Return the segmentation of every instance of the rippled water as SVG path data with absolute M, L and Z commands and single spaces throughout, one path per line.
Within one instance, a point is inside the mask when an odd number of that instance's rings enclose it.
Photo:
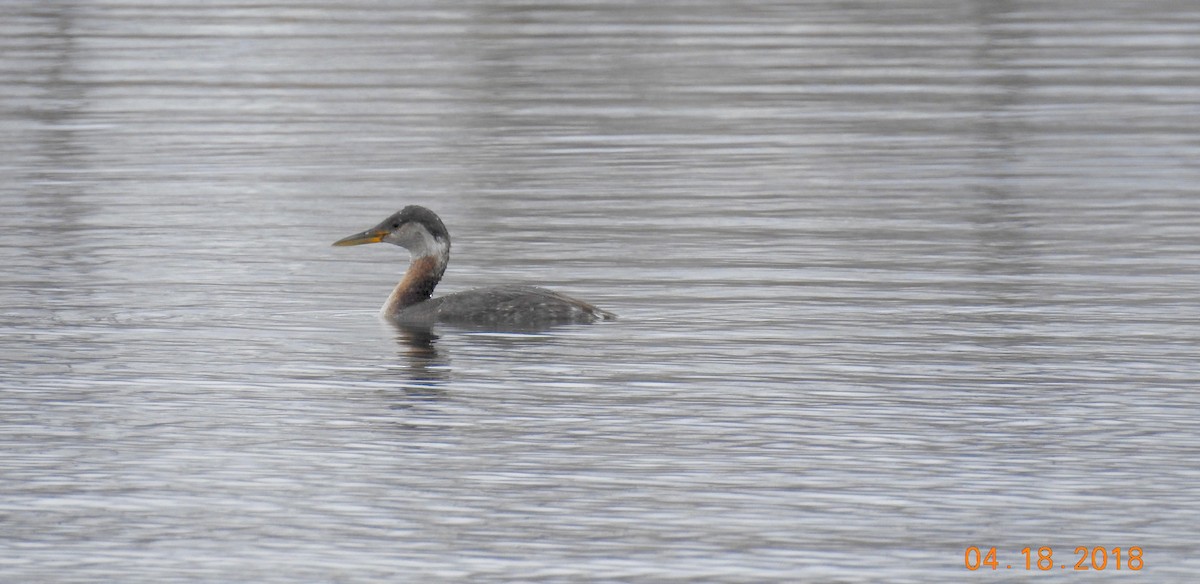
M 0 571 L 11 582 L 704 581 L 708 582 L 1191 581 L 1199 568 L 1200 470 L 1198 337 L 1200 273 L 1200 7 L 1191 2 L 832 2 L 480 3 L 281 0 L 261 3 L 15 2 L 0 6 Z M 618 322 L 529 334 L 489 334 L 442 328 L 427 336 L 392 329 L 375 315 L 407 257 L 396 247 L 332 248 L 329 244 L 413 202 L 437 209 L 454 235 L 455 254 L 441 292 L 506 281 L 547 284 L 622 315 Z M 1144 549 L 1144 571 L 1073 571 L 1076 546 Z M 966 571 L 964 551 L 997 546 L 1001 573 Z M 1053 546 L 1054 569 L 1024 571 L 1024 547 Z

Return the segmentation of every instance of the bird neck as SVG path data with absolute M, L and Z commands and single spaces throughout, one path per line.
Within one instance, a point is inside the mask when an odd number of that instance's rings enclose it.
M 440 255 L 424 255 L 413 258 L 403 278 L 397 285 L 389 297 L 382 310 L 385 315 L 394 315 L 405 308 L 429 299 L 440 280 L 445 270 L 449 254 Z

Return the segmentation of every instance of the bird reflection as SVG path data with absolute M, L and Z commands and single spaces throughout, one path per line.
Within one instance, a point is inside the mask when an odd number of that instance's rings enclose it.
M 439 359 L 439 353 L 436 343 L 440 338 L 430 327 L 410 326 L 396 324 L 392 325 L 396 332 L 396 340 L 400 346 L 401 354 L 413 359 L 428 361 L 434 361 Z
M 449 381 L 450 371 L 449 361 L 436 345 L 440 337 L 430 328 L 390 324 L 395 331 L 399 356 L 407 366 L 397 370 L 405 375 L 404 391 L 407 396 L 417 401 L 440 399 L 445 398 L 445 392 L 439 387 Z M 395 406 L 396 409 L 407 409 L 413 407 L 414 403 Z
M 445 347 L 438 347 L 442 337 L 430 326 L 410 325 L 388 322 L 394 333 L 403 366 L 396 367 L 393 372 L 404 377 L 402 388 L 406 396 L 410 398 L 405 404 L 393 406 L 393 409 L 412 409 L 422 401 L 446 399 L 448 393 L 441 387 L 450 381 L 451 375 L 450 361 Z M 560 337 L 552 332 L 559 328 L 543 326 L 517 332 L 510 331 L 496 332 L 450 327 L 449 334 L 461 334 L 456 340 L 467 340 L 474 348 L 487 347 L 499 352 L 518 351 L 531 345 L 557 342 Z

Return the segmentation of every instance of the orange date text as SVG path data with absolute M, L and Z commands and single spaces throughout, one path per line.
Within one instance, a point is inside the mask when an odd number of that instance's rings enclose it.
M 1120 570 L 1138 571 L 1146 567 L 1142 548 L 1137 546 L 1125 548 L 1117 547 L 1112 548 L 1079 546 L 1075 547 L 1070 561 L 1055 563 L 1054 550 L 1048 546 L 1035 548 L 1027 547 L 1021 549 L 1015 563 L 1002 563 L 995 546 L 985 549 L 975 546 L 966 547 L 964 558 L 965 567 L 972 572 L 988 567 L 992 570 L 1005 569 L 1016 569 L 1048 571 L 1054 570 L 1095 571 Z

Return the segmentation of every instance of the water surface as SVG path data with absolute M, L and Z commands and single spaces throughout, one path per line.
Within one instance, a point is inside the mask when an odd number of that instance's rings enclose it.
M 1197 332 L 1200 321 L 1200 164 L 1200 9 L 1188 2 L 783 2 L 393 3 L 367 1 L 182 4 L 143 2 L 25 2 L 0 6 L 0 574 L 19 582 L 707 581 L 744 582 L 1116 581 L 1189 582 L 1199 568 L 1194 526 L 1200 523 Z M 396 331 L 375 314 L 404 267 L 405 253 L 389 246 L 329 247 L 412 202 L 438 210 L 454 237 L 454 256 L 440 293 L 504 281 L 543 284 L 621 314 L 619 322 L 525 334 Z M 1075 547 L 1143 547 L 1145 570 L 1074 573 Z M 962 557 L 967 546 L 999 547 L 1001 573 L 967 572 Z M 1022 568 L 1022 547 L 1054 546 L 1055 568 L 1031 575 Z

